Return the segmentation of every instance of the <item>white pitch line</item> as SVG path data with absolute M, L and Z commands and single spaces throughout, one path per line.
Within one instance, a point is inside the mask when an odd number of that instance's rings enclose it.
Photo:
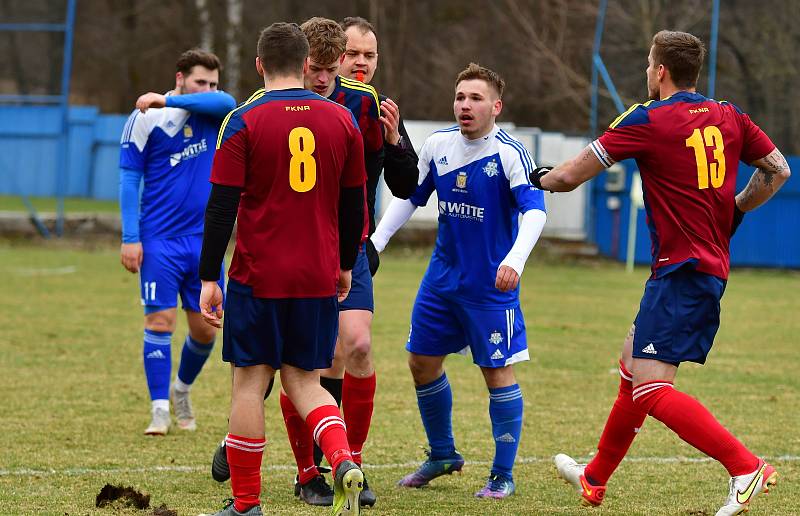
M 11 469 L 0 469 L 0 477 L 9 476 L 53 476 L 57 475 L 72 476 L 107 474 L 125 474 L 167 472 L 187 473 L 206 472 L 210 471 L 210 465 L 200 466 L 159 466 L 124 468 L 76 468 L 54 469 L 31 469 L 27 468 Z M 714 459 L 707 457 L 626 457 L 624 461 L 638 463 L 666 464 L 671 463 L 697 463 L 714 462 Z M 416 462 L 376 464 L 365 464 L 364 469 L 393 469 L 410 468 L 420 465 Z M 775 463 L 800 462 L 800 456 L 792 455 L 764 456 L 766 460 Z M 519 457 L 515 462 L 520 464 L 552 463 L 552 457 Z M 271 471 L 294 471 L 297 466 L 284 464 L 262 466 L 262 470 Z M 467 461 L 465 465 L 480 466 L 492 465 L 491 461 Z M 588 462 L 592 457 L 576 457 L 576 461 L 580 463 Z

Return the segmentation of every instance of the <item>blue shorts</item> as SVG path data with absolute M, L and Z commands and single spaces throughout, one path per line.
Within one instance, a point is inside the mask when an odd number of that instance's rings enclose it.
M 653 359 L 674 364 L 689 361 L 703 364 L 712 346 L 715 335 L 719 327 L 720 301 L 726 286 L 726 281 L 714 276 L 696 271 L 690 266 L 684 266 L 660 278 L 648 280 L 636 319 L 632 354 L 634 358 Z
M 441 296 L 422 284 L 418 292 L 412 312 L 411 329 L 406 347 L 407 351 L 420 355 L 435 356 L 442 356 L 453 353 L 465 353 L 468 347 L 471 351 L 474 363 L 481 367 L 498 368 L 529 359 L 523 315 L 520 307 L 492 309 L 471 307 Z
M 199 272 L 200 253 L 202 245 L 202 235 L 192 235 L 164 239 L 152 240 L 143 242 L 143 260 L 140 270 L 141 304 L 145 306 L 145 315 L 176 307 L 178 294 L 180 295 L 183 309 L 198 312 L 201 287 Z M 224 262 L 220 271 L 220 288 L 224 291 Z
M 354 310 L 363 310 L 374 311 L 373 285 L 372 277 L 370 273 L 368 259 L 366 254 L 362 245 L 352 271 L 352 280 L 351 289 L 348 296 L 339 306 L 339 311 Z
M 309 371 L 331 367 L 338 329 L 338 304 L 335 296 L 322 298 L 291 298 L 273 299 L 252 297 L 252 288 L 230 279 L 224 308 L 223 339 L 222 359 L 241 367 L 266 364 L 276 370 L 285 364 Z

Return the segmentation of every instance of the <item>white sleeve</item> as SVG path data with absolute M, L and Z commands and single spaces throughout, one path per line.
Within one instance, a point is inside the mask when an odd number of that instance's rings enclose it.
M 378 252 L 382 252 L 393 235 L 410 219 L 417 207 L 416 205 L 409 200 L 405 200 L 394 198 L 383 215 L 375 231 L 370 238 Z
M 521 277 L 526 262 L 534 246 L 538 240 L 544 227 L 546 220 L 546 213 L 538 209 L 532 209 L 523 213 L 517 237 L 510 251 L 500 264 L 508 266 L 515 270 Z

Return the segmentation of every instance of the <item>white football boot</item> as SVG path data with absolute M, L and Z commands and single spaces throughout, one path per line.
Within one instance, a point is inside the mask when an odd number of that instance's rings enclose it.
M 769 488 L 777 484 L 777 474 L 775 468 L 760 459 L 757 469 L 753 472 L 749 474 L 733 477 L 729 480 L 729 494 L 724 505 L 717 511 L 716 516 L 734 516 L 748 511 L 752 499 L 762 492 L 766 494 L 769 492 Z

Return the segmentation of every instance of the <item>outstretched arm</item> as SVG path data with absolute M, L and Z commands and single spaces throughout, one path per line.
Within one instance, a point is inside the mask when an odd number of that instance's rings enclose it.
M 222 91 L 212 91 L 209 92 L 179 95 L 164 95 L 159 93 L 151 92 L 142 95 L 137 99 L 136 108 L 144 113 L 150 108 L 172 107 L 185 109 L 191 112 L 210 116 L 221 119 L 236 107 L 236 101 L 232 96 Z
M 382 251 L 388 243 L 391 238 L 410 218 L 418 207 L 409 200 L 394 198 L 384 214 L 374 233 L 370 238 L 378 252 Z
M 781 188 L 791 175 L 789 166 L 781 152 L 776 148 L 766 156 L 751 163 L 757 167 L 747 185 L 736 197 L 736 207 L 743 212 L 751 211 L 765 203 Z
M 553 192 L 564 192 L 571 191 L 596 176 L 605 169 L 603 165 L 597 157 L 589 144 L 576 157 L 561 164 L 548 171 L 541 168 L 534 172 L 535 177 L 531 177 L 531 181 L 537 188 Z

